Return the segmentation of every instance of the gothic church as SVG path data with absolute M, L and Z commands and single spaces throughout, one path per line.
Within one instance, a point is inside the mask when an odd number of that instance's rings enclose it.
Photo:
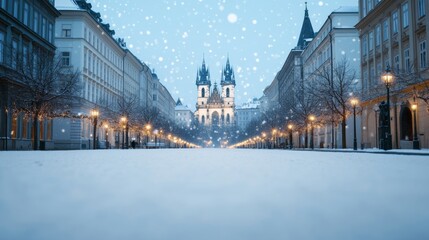
M 220 93 L 217 84 L 215 81 L 213 91 L 211 88 L 210 72 L 208 67 L 206 67 L 204 57 L 203 59 L 202 66 L 197 72 L 196 83 L 198 90 L 198 94 L 195 114 L 195 118 L 198 119 L 199 123 L 205 126 L 210 127 L 216 126 L 220 127 L 225 126 L 232 126 L 234 123 L 235 101 L 234 93 L 235 89 L 235 76 L 228 57 L 225 68 L 222 71 Z

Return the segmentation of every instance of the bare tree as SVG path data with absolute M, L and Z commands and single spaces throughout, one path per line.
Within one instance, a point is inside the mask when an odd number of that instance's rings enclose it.
M 80 93 L 81 87 L 79 79 L 80 73 L 72 68 L 64 66 L 63 59 L 49 52 L 33 47 L 32 51 L 25 51 L 19 55 L 15 53 L 11 65 L 15 71 L 9 71 L 10 78 L 14 80 L 16 84 L 12 88 L 13 95 L 12 99 L 15 110 L 19 112 L 23 112 L 32 117 L 33 145 L 33 150 L 39 149 L 39 121 L 45 117 L 56 116 L 58 112 L 64 112 L 70 109 L 73 102 Z
M 346 120 L 351 111 L 350 98 L 354 95 L 359 95 L 359 94 L 356 88 L 356 73 L 355 69 L 351 68 L 345 57 L 342 60 L 335 64 L 333 71 L 333 78 L 331 75 L 331 70 L 329 67 L 325 66 L 315 72 L 313 78 L 314 83 L 312 92 L 324 105 L 328 109 L 333 113 L 332 120 L 340 118 L 341 120 L 342 148 L 346 148 Z
M 139 107 L 138 102 L 139 100 L 137 96 L 133 95 L 128 97 L 124 96 L 120 97 L 117 104 L 117 109 L 116 114 L 120 113 L 120 117 L 124 117 L 126 118 L 125 125 L 125 148 L 128 148 L 129 144 L 129 129 L 130 125 L 135 125 L 138 123 L 139 117 Z M 118 116 L 117 119 L 119 118 Z

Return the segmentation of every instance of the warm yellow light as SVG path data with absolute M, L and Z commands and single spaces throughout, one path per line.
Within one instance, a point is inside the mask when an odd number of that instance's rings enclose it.
M 277 132 L 276 128 L 275 130 L 274 128 L 272 131 L 273 134 L 276 134 Z
M 107 123 L 106 125 L 105 123 L 104 128 L 108 129 L 108 127 L 109 127 Z
M 412 106 L 412 110 L 417 110 L 417 104 L 412 104 L 411 108 Z
M 127 118 L 125 117 L 121 117 L 121 122 L 126 122 L 127 120 Z
M 393 74 L 389 71 L 391 70 L 387 70 L 384 74 L 382 74 L 381 78 L 383 82 L 387 85 L 389 85 L 393 82 L 394 78 Z
M 144 127 L 148 130 L 149 130 L 153 127 L 149 124 L 148 124 Z
M 310 115 L 309 118 L 309 120 L 312 122 L 316 120 L 314 119 L 316 119 L 314 115 Z
M 289 130 L 292 130 L 293 126 L 292 124 L 289 124 L 288 127 Z
M 97 110 L 92 110 L 91 112 L 91 116 L 96 117 L 100 114 L 99 113 Z
M 358 104 L 358 100 L 354 98 L 350 100 L 352 101 L 351 102 L 352 106 L 356 106 Z

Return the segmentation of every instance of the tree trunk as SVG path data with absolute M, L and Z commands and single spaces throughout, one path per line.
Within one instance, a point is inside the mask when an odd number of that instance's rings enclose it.
M 126 127 L 126 134 L 125 138 L 126 144 L 125 148 L 128 149 L 129 147 L 129 138 L 128 134 L 129 130 L 129 126 L 127 122 Z
M 342 130 L 342 147 L 344 150 L 347 146 L 346 145 L 346 117 L 345 113 L 342 117 L 342 122 L 341 126 Z
M 306 127 L 305 134 L 305 140 L 304 147 L 307 148 L 308 148 L 308 130 Z
M 38 114 L 34 114 L 33 119 L 33 137 L 33 150 L 38 150 L 39 148 L 39 123 Z

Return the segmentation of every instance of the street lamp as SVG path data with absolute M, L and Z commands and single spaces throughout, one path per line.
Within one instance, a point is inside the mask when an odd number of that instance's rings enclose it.
M 106 149 L 110 148 L 109 147 L 108 134 L 108 129 L 109 127 L 107 123 L 105 125 L 104 123 L 105 133 L 105 137 Z
M 97 124 L 99 113 L 97 110 L 93 109 L 92 111 L 91 109 L 91 116 L 93 119 L 93 149 L 96 149 L 96 132 Z
M 277 130 L 275 129 L 272 130 L 273 142 L 273 149 L 277 148 L 276 147 L 277 138 L 276 137 Z
M 149 139 L 149 134 L 152 127 L 151 124 L 147 124 L 145 125 L 146 133 L 146 148 L 148 147 Z
M 412 106 L 413 113 L 414 119 L 413 123 L 414 127 L 413 147 L 413 149 L 420 149 L 418 136 L 417 133 L 417 120 L 416 122 L 417 114 L 417 103 L 413 103 Z
M 293 125 L 291 124 L 288 125 L 289 133 L 289 149 L 292 149 L 293 147 L 293 137 L 292 133 Z
M 123 130 L 122 131 L 122 149 L 125 149 L 125 132 L 127 121 L 127 119 L 124 115 L 122 118 L 121 116 L 120 122 L 121 120 Z
M 315 116 L 311 115 L 310 114 L 309 118 L 311 126 L 311 135 L 310 148 L 313 149 L 314 149 L 314 136 L 313 123 L 315 120 Z
M 387 96 L 386 97 L 387 99 L 385 108 L 383 114 L 383 118 L 385 121 L 383 128 L 383 132 L 380 132 L 383 144 L 380 144 L 380 148 L 383 148 L 384 150 L 388 150 L 392 149 L 391 129 L 390 124 L 390 88 L 394 79 L 394 77 L 392 73 L 391 74 L 390 66 L 388 65 L 385 71 L 381 76 L 381 78 L 384 83 L 386 87 Z
M 354 98 L 355 99 L 351 99 L 351 103 L 353 108 L 353 113 L 354 125 L 354 129 L 353 134 L 354 132 L 353 145 L 353 150 L 357 150 L 357 145 L 356 128 L 356 107 L 358 103 L 358 100 Z
M 262 148 L 265 148 L 266 144 L 266 133 L 264 132 L 262 132 L 262 137 L 263 143 Z
M 375 121 L 375 129 L 376 137 L 375 144 L 377 149 L 378 147 L 379 136 L 378 133 L 378 124 L 377 115 L 379 111 L 380 113 L 380 110 L 378 106 L 379 105 L 375 105 L 374 107 Z

